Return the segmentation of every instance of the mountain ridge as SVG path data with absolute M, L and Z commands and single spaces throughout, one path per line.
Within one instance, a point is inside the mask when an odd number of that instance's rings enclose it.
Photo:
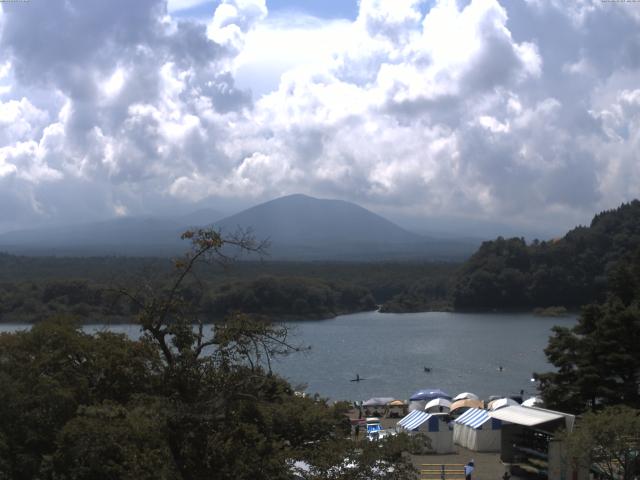
M 301 194 L 293 194 L 264 202 L 223 218 L 206 221 L 207 217 L 197 213 L 171 219 L 148 216 L 140 217 L 127 217 L 101 222 L 9 232 L 0 236 L 0 250 L 8 253 L 76 256 L 117 255 L 168 256 L 181 254 L 188 246 L 179 237 L 186 228 L 213 226 L 226 234 L 232 234 L 240 228 L 251 230 L 256 239 L 270 241 L 269 258 L 276 260 L 317 260 L 364 261 L 385 259 L 398 260 L 425 258 L 449 260 L 462 258 L 471 254 L 477 244 L 429 238 L 407 230 L 368 209 L 347 201 L 332 199 L 320 199 Z

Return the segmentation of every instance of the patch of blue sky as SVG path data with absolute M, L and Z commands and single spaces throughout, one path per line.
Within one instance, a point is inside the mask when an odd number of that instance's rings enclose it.
M 267 7 L 270 12 L 277 13 L 296 12 L 321 18 L 332 19 L 336 19 L 341 18 L 350 20 L 354 20 L 357 16 L 359 8 L 358 0 L 307 0 L 303 1 L 287 0 L 267 0 Z
M 357 17 L 359 6 L 357 0 L 307 0 L 303 1 L 287 0 L 267 0 L 267 8 L 270 13 L 275 14 L 281 14 L 298 13 L 325 19 L 344 19 L 353 20 Z M 220 0 L 169 0 L 169 10 L 175 17 L 198 18 L 207 18 L 212 15 L 216 7 L 220 4 Z

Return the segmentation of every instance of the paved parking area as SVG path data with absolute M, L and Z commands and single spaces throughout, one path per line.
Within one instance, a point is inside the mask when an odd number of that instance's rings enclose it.
M 419 471 L 424 468 L 431 469 L 438 467 L 421 467 L 421 464 L 465 464 L 473 459 L 475 468 L 473 476 L 473 480 L 501 480 L 506 468 L 500 461 L 498 453 L 485 453 L 473 452 L 456 445 L 456 453 L 444 454 L 412 455 L 412 459 L 414 464 Z M 420 476 L 417 478 L 440 478 L 435 476 Z M 462 476 L 454 478 L 465 478 Z M 511 480 L 516 480 L 514 476 Z

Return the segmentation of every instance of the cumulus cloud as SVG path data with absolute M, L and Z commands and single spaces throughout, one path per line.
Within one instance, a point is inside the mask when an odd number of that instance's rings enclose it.
M 202 4 L 199 0 L 113 0 L 52 0 L 46 3 L 2 4 L 0 16 L 0 192 L 0 230 L 46 221 L 62 222 L 158 211 L 172 203 L 258 201 L 284 194 L 300 192 L 352 200 L 389 214 L 447 215 L 500 219 L 562 230 L 602 209 L 639 195 L 640 107 L 637 79 L 640 72 L 640 16 L 633 9 L 594 0 L 567 3 L 550 0 L 503 2 L 496 0 L 361 0 L 356 20 L 321 20 L 300 14 L 270 15 L 264 0 L 225 0 L 218 2 L 206 21 L 179 18 L 173 13 Z
M 173 20 L 167 14 L 166 3 L 158 0 L 142 0 L 138 2 L 65 1 L 57 0 L 44 5 L 40 3 L 3 6 L 2 50 L 5 61 L 1 76 L 14 78 L 9 99 L 0 98 L 0 176 L 21 179 L 22 183 L 7 183 L 7 188 L 28 189 L 33 202 L 22 202 L 23 210 L 43 216 L 61 216 L 60 220 L 87 218 L 111 210 L 116 214 L 123 212 L 123 199 L 115 198 L 99 208 L 91 201 L 64 205 L 68 210 L 57 208 L 33 208 L 36 204 L 51 205 L 51 189 L 67 190 L 69 182 L 105 185 L 117 196 L 127 197 L 126 191 L 152 198 L 165 191 L 181 171 L 191 171 L 217 162 L 218 139 L 228 127 L 226 118 L 251 105 L 250 93 L 237 89 L 226 65 L 235 53 L 233 49 L 209 38 L 206 25 L 194 22 Z M 239 1 L 222 4 L 235 8 L 241 31 L 248 29 L 260 2 Z M 93 195 L 90 187 L 83 194 Z M 228 19 L 228 27 L 233 26 L 233 19 Z

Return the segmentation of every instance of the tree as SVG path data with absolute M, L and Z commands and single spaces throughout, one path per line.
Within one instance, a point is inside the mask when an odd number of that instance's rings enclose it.
M 548 405 L 559 409 L 578 413 L 590 409 L 597 409 L 604 406 L 621 404 L 640 409 L 640 320 L 640 293 L 638 289 L 640 252 L 633 257 L 619 264 L 609 281 L 610 289 L 607 301 L 601 304 L 592 304 L 584 308 L 577 325 L 572 328 L 555 327 L 545 352 L 550 362 L 556 367 L 557 371 L 536 375 L 542 395 Z
M 90 478 L 96 480 L 138 480 L 173 479 L 176 475 L 162 429 L 166 422 L 163 416 L 164 409 L 140 402 L 130 408 L 111 402 L 104 403 L 80 408 L 74 418 L 67 422 L 58 435 L 56 451 L 49 461 L 52 465 L 45 465 L 42 470 L 48 473 L 64 474 L 67 478 Z
M 640 411 L 627 406 L 608 407 L 598 413 L 590 412 L 582 417 L 576 429 L 563 437 L 565 454 L 575 467 L 581 466 L 587 469 L 593 468 L 604 478 L 612 480 L 632 480 L 640 471 Z
M 43 466 L 43 460 L 55 452 L 58 434 L 66 424 L 74 418 L 83 405 L 101 404 L 105 400 L 127 405 L 136 395 L 149 395 L 156 391 L 162 383 L 160 359 L 156 351 L 144 343 L 131 341 L 122 335 L 102 332 L 94 336 L 83 333 L 72 318 L 57 317 L 36 325 L 31 330 L 0 335 L 0 440 L 0 477 L 18 480 L 37 478 Z

